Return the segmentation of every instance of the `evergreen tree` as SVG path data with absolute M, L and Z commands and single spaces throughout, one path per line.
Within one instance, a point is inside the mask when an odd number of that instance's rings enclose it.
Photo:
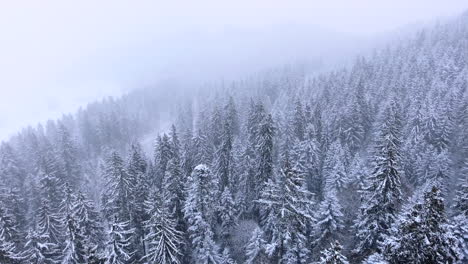
M 256 162 L 258 165 L 257 173 L 256 192 L 258 195 L 268 181 L 273 179 L 273 147 L 275 131 L 272 116 L 269 114 L 261 121 L 258 132 L 258 145 L 257 149 L 258 157 Z
M 8 248 L 10 244 L 14 247 L 19 244 L 20 239 L 18 230 L 17 225 L 18 224 L 15 220 L 14 216 L 9 212 L 3 204 L 4 203 L 0 203 L 0 233 L 1 239 L 7 248 Z
M 56 252 L 56 245 L 52 243 L 47 242 L 48 238 L 41 235 L 34 230 L 30 230 L 26 238 L 25 251 L 23 254 L 25 262 L 29 263 L 40 264 L 54 264 L 59 262 L 50 256 L 54 255 Z
M 462 263 L 468 261 L 468 181 L 466 178 L 460 182 L 460 186 L 456 193 L 454 200 L 454 207 L 453 205 L 454 213 L 453 219 L 452 221 L 454 225 L 454 229 L 453 231 L 459 242 L 460 256 L 460 260 Z
M 59 180 L 53 175 L 44 174 L 41 178 L 40 183 L 40 201 L 41 203 L 37 213 L 37 231 L 38 231 L 43 243 L 47 244 L 48 257 L 50 261 L 57 261 L 60 257 L 60 251 L 65 237 L 63 236 L 65 228 L 63 218 L 64 217 L 61 211 L 61 202 L 60 200 L 63 196 L 59 189 L 60 187 Z
M 158 139 L 156 143 L 155 155 L 155 159 L 154 163 L 156 168 L 157 176 L 161 179 L 165 174 L 167 166 L 168 161 L 172 158 L 172 154 L 173 150 L 171 141 L 169 137 L 165 134 L 164 133 L 162 137 L 158 137 Z
M 133 248 L 134 255 L 131 261 L 136 262 L 138 261 L 146 255 L 145 248 L 146 250 L 145 241 L 145 233 L 144 222 L 149 219 L 145 209 L 145 202 L 149 194 L 150 185 L 147 176 L 147 164 L 141 152 L 140 146 L 136 144 L 132 144 L 126 168 L 127 174 L 133 188 L 129 188 L 129 197 L 131 200 L 127 203 L 131 204 L 130 211 L 130 218 L 131 216 L 130 227 L 135 231 L 132 235 L 131 243 Z
M 129 228 L 129 222 L 119 222 L 115 216 L 114 222 L 111 225 L 108 237 L 109 237 L 109 241 L 107 242 L 106 259 L 105 264 L 127 264 L 129 260 L 133 257 L 134 252 L 131 251 L 131 235 L 133 230 Z
M 66 182 L 70 183 L 73 188 L 78 188 L 81 182 L 82 178 L 82 170 L 80 164 L 77 147 L 71 136 L 69 131 L 64 124 L 60 123 L 58 127 L 57 140 L 57 146 L 58 154 L 63 165 L 64 173 L 65 173 L 64 178 Z
M 231 128 L 233 136 L 238 136 L 240 132 L 240 122 L 238 113 L 236 105 L 233 97 L 231 96 L 230 96 L 227 104 L 225 107 L 226 116 L 226 120 L 229 124 L 230 129 Z
M 24 258 L 18 252 L 18 250 L 13 242 L 7 240 L 1 227 L 0 228 L 0 263 L 9 264 L 14 264 L 21 263 L 21 262 Z
M 198 165 L 193 171 L 188 184 L 188 195 L 184 207 L 184 214 L 187 221 L 189 235 L 191 242 L 193 260 L 197 260 L 197 263 L 216 264 L 220 262 L 219 248 L 213 239 L 214 235 L 211 225 L 214 221 L 213 217 L 215 211 L 217 187 L 218 185 L 207 165 Z
M 199 129 L 198 132 L 193 139 L 193 152 L 192 156 L 194 157 L 194 161 L 193 159 L 194 164 L 210 164 L 212 160 L 213 152 L 212 145 L 208 140 L 206 133 L 202 130 Z
M 266 264 L 270 263 L 270 262 L 267 255 L 266 256 L 265 250 L 266 242 L 263 237 L 264 237 L 263 231 L 258 227 L 256 228 L 255 228 L 249 241 L 245 248 L 247 260 L 246 258 L 246 264 Z
M 341 254 L 342 247 L 341 244 L 337 241 L 333 241 L 335 242 L 330 243 L 330 248 L 326 249 L 322 251 L 322 255 L 320 259 L 319 264 L 348 264 L 347 258 Z
M 306 127 L 306 121 L 301 103 L 298 99 L 295 104 L 294 112 L 293 117 L 293 129 L 295 137 L 300 141 L 304 140 Z
M 130 221 L 130 207 L 128 203 L 132 200 L 132 193 L 134 186 L 133 187 L 134 182 L 125 169 L 123 159 L 114 150 L 106 160 L 103 174 L 103 177 L 106 181 L 105 189 L 102 198 L 105 215 L 109 221 L 110 220 L 117 216 L 120 221 Z
M 86 241 L 85 237 L 84 237 L 77 221 L 74 217 L 75 216 L 71 214 L 66 217 L 67 222 L 66 225 L 66 234 L 65 247 L 63 251 L 63 258 L 62 263 L 75 264 L 86 263 L 88 258 L 87 254 Z
M 222 233 L 225 238 L 228 237 L 233 228 L 236 224 L 236 205 L 229 187 L 226 187 L 222 193 L 220 199 L 218 212 L 221 223 Z
M 144 259 L 149 263 L 174 264 L 180 264 L 182 252 L 181 248 L 182 240 L 182 233 L 177 228 L 177 221 L 175 221 L 168 205 L 168 201 L 167 197 L 159 195 L 153 192 L 151 200 L 147 201 L 146 205 L 148 214 L 150 215 L 150 219 L 146 223 L 146 228 L 150 231 L 146 239 L 148 242 L 148 252 Z
M 210 131 L 210 140 L 216 149 L 219 145 L 220 145 L 222 141 L 223 121 L 222 113 L 219 106 L 217 105 L 216 105 L 212 113 L 210 120 L 210 128 L 209 133 Z
M 312 202 L 310 193 L 306 190 L 304 179 L 295 171 L 287 167 L 286 170 L 281 172 L 278 176 L 276 182 L 269 181 L 261 194 L 261 198 L 257 201 L 265 213 L 262 221 L 262 225 L 268 240 L 266 251 L 273 261 L 281 261 L 281 263 L 307 263 L 309 256 L 309 249 L 306 234 L 307 228 L 312 221 L 311 210 Z
M 356 222 L 358 243 L 354 251 L 361 258 L 376 252 L 381 252 L 383 245 L 393 223 L 395 222 L 401 199 L 401 188 L 399 162 L 400 157 L 399 148 L 400 142 L 398 113 L 396 108 L 396 104 L 393 102 L 384 114 L 383 123 L 380 129 L 380 134 L 376 146 L 375 155 L 372 174 L 369 176 L 367 185 L 363 191 L 363 201 L 358 218 Z
M 343 231 L 344 227 L 342 210 L 338 200 L 334 191 L 329 191 L 326 196 L 324 200 L 321 202 L 318 210 L 314 218 L 315 222 L 312 229 L 314 233 L 313 236 L 313 244 L 317 250 L 321 250 L 340 237 L 339 236 Z
M 342 190 L 345 184 L 348 183 L 345 158 L 345 153 L 341 145 L 338 141 L 334 141 L 330 146 L 325 158 L 323 172 L 325 181 L 325 185 L 327 189 L 331 189 L 337 191 Z
M 231 172 L 232 168 L 232 137 L 233 137 L 231 129 L 229 122 L 226 121 L 224 124 L 222 133 L 220 137 L 221 142 L 215 156 L 215 172 L 219 180 L 220 186 L 220 190 L 223 191 L 228 185 L 230 181 Z
M 434 263 L 454 263 L 457 259 L 457 242 L 447 224 L 447 220 L 445 214 L 444 202 L 439 189 L 434 186 L 431 190 L 427 191 L 424 195 L 422 202 L 418 202 L 404 215 L 404 219 L 399 225 L 395 236 L 388 248 L 386 255 L 391 263 L 425 263 L 429 264 Z
M 80 229 L 83 235 L 86 239 L 90 248 L 97 246 L 102 247 L 104 238 L 104 229 L 101 222 L 101 218 L 98 212 L 95 207 L 94 203 L 87 198 L 84 193 L 78 192 L 75 203 L 73 207 L 73 214 Z

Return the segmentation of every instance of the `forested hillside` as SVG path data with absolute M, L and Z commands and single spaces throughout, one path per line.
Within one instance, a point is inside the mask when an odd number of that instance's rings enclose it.
M 91 104 L 76 113 L 34 128 L 27 128 L 0 146 L 0 263 L 221 263 L 468 263 L 468 12 L 456 19 L 422 30 L 401 42 L 376 51 L 370 56 L 356 58 L 352 66 L 321 74 L 311 74 L 300 67 L 290 67 L 273 70 L 237 81 L 190 89 L 174 87 L 136 90 L 118 99 L 108 99 Z

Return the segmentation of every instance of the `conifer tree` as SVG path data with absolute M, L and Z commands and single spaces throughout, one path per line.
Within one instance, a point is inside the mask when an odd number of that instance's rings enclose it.
M 266 264 L 270 263 L 269 259 L 265 252 L 266 241 L 264 239 L 264 235 L 262 230 L 258 227 L 256 228 L 255 228 L 249 241 L 245 248 L 247 260 L 246 258 L 246 264 Z
M 453 205 L 454 213 L 453 219 L 452 221 L 454 225 L 454 229 L 453 231 L 459 242 L 460 256 L 460 260 L 462 263 L 468 261 L 468 180 L 465 178 L 460 181 L 460 186 L 456 193 L 454 200 L 454 207 Z
M 300 141 L 304 140 L 306 131 L 306 121 L 301 103 L 298 99 L 295 104 L 294 112 L 293 117 L 293 129 L 295 137 Z
M 228 186 L 230 179 L 232 167 L 232 151 L 233 137 L 230 125 L 227 121 L 224 123 L 223 130 L 221 136 L 221 142 L 215 156 L 215 172 L 219 180 L 220 186 L 220 191 L 223 191 L 226 186 Z
M 151 196 L 152 199 L 147 201 L 146 205 L 147 211 L 150 217 L 145 226 L 150 231 L 146 239 L 148 242 L 148 250 L 144 260 L 150 263 L 173 264 L 181 263 L 182 252 L 181 248 L 182 240 L 182 232 L 177 229 L 177 221 L 175 220 L 168 203 L 169 200 L 166 196 L 168 192 L 164 190 L 163 195 L 154 192 Z
M 233 97 L 229 96 L 228 102 L 226 106 L 225 105 L 226 120 L 229 124 L 230 127 L 232 131 L 233 136 L 238 136 L 240 132 L 240 123 L 239 116 L 235 102 Z
M 105 215 L 108 220 L 112 220 L 116 215 L 120 221 L 130 221 L 130 207 L 128 203 L 132 200 L 132 193 L 134 182 L 125 169 L 123 159 L 114 150 L 106 160 L 104 169 L 103 176 L 106 181 L 105 189 L 102 197 Z
M 104 235 L 104 230 L 103 226 L 101 222 L 101 218 L 93 202 L 88 199 L 83 192 L 78 192 L 75 203 L 73 207 L 73 214 L 80 229 L 83 235 L 86 239 L 90 248 L 98 246 L 100 249 L 103 245 Z
M 330 146 L 325 158 L 323 171 L 324 177 L 324 184 L 328 190 L 325 191 L 329 191 L 328 188 L 337 191 L 341 191 L 346 183 L 348 182 L 347 175 L 345 157 L 345 153 L 341 145 L 338 141 L 334 141 Z
M 215 198 L 218 184 L 208 167 L 205 165 L 198 165 L 193 171 L 188 184 L 188 193 L 184 208 L 184 213 L 188 226 L 188 231 L 191 243 L 193 259 L 200 263 L 207 264 L 217 264 L 220 260 L 219 248 L 214 239 L 214 234 L 211 226 L 214 221 L 214 215 L 216 202 Z
M 363 201 L 358 218 L 356 222 L 358 243 L 354 252 L 361 257 L 365 257 L 376 252 L 381 253 L 383 245 L 387 236 L 389 235 L 391 226 L 395 222 L 401 198 L 400 167 L 399 169 L 400 155 L 399 149 L 400 141 L 399 127 L 400 123 L 396 102 L 392 102 L 386 110 L 384 114 L 383 121 L 376 146 L 373 170 L 368 179 L 367 185 L 363 191 Z
M 273 179 L 273 149 L 275 130 L 272 117 L 269 113 L 261 122 L 258 131 L 258 148 L 257 146 L 258 157 L 256 162 L 258 166 L 257 172 L 256 193 L 259 194 L 263 187 L 268 181 Z
M 26 236 L 25 252 L 22 254 L 25 262 L 30 263 L 45 264 L 58 263 L 58 260 L 53 258 L 56 253 L 56 245 L 52 243 L 47 242 L 48 238 L 41 235 L 33 230 L 29 230 L 27 237 Z
M 62 122 L 58 127 L 58 131 L 57 146 L 58 154 L 63 165 L 64 173 L 65 173 L 64 178 L 66 182 L 70 183 L 73 188 L 78 188 L 83 178 L 81 177 L 82 169 L 80 165 L 79 160 L 78 151 L 75 143 L 72 138 L 69 131 Z
M 219 216 L 221 224 L 222 233 L 225 238 L 229 236 L 231 230 L 236 224 L 236 205 L 234 201 L 232 193 L 229 187 L 226 187 L 222 193 L 220 199 L 218 211 Z
M 342 246 L 341 245 L 338 241 L 335 241 L 330 243 L 330 247 L 329 248 L 322 251 L 322 255 L 318 264 L 347 264 L 349 263 L 346 257 L 342 255 L 341 250 L 342 250 Z
M 343 231 L 344 226 L 342 210 L 338 200 L 336 196 L 336 192 L 331 189 L 326 195 L 324 200 L 320 204 L 319 208 L 314 217 L 315 222 L 312 229 L 313 231 L 313 244 L 316 250 L 321 250 L 329 245 L 334 241 L 340 238 L 339 236 Z
M 76 264 L 85 263 L 88 259 L 87 252 L 88 254 L 88 249 L 86 244 L 87 242 L 79 226 L 79 224 L 73 215 L 71 214 L 66 217 L 66 233 L 65 246 L 63 252 L 63 256 L 62 263 Z
M 306 234 L 307 228 L 312 221 L 311 210 L 312 205 L 311 194 L 306 190 L 304 179 L 294 170 L 286 167 L 286 171 L 281 171 L 275 182 L 269 181 L 264 189 L 258 202 L 264 213 L 262 224 L 268 243 L 266 247 L 266 251 L 273 261 L 281 261 L 285 263 L 293 263 L 292 261 L 297 261 L 295 263 L 307 263 L 310 251 L 309 252 Z
M 444 202 L 439 189 L 435 186 L 425 193 L 421 202 L 417 202 L 404 216 L 403 220 L 398 226 L 396 235 L 388 247 L 386 254 L 390 263 L 413 263 L 417 264 L 421 263 L 454 263 L 457 259 L 457 241 L 447 224 Z
M 106 258 L 105 264 L 127 264 L 129 260 L 133 257 L 134 252 L 131 251 L 131 235 L 133 231 L 129 226 L 129 222 L 119 222 L 115 216 L 114 221 L 111 225 L 108 235 L 109 239 L 107 243 Z
M 146 255 L 145 248 L 146 250 L 145 241 L 145 233 L 144 222 L 150 218 L 146 213 L 145 206 L 145 202 L 149 194 L 150 183 L 147 178 L 147 164 L 141 152 L 141 147 L 137 144 L 132 144 L 126 170 L 129 179 L 133 188 L 129 189 L 129 199 L 132 199 L 127 203 L 131 204 L 130 211 L 130 218 L 131 216 L 130 227 L 134 230 L 131 241 L 134 253 L 134 257 L 131 261 L 135 262 L 142 258 Z

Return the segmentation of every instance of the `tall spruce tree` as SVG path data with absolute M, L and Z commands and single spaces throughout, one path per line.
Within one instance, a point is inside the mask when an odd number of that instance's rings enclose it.
M 148 250 L 144 260 L 149 263 L 173 264 L 177 264 L 181 263 L 182 255 L 182 232 L 177 229 L 177 222 L 171 209 L 170 201 L 167 196 L 170 191 L 163 191 L 162 195 L 156 192 L 151 195 L 151 199 L 146 202 L 146 209 L 151 218 L 144 223 L 149 232 L 146 239 L 148 242 Z
M 280 172 L 275 182 L 270 180 L 266 185 L 258 201 L 259 205 L 263 212 L 262 226 L 268 242 L 266 246 L 266 252 L 270 256 L 271 261 L 285 263 L 308 263 L 310 253 L 307 236 L 307 229 L 310 225 L 313 219 L 311 215 L 312 199 L 312 195 L 306 189 L 304 180 L 298 172 L 290 168 L 286 168 Z
M 400 170 L 399 166 L 400 158 L 400 135 L 399 130 L 400 122 L 398 114 L 397 104 L 393 101 L 383 114 L 383 124 L 381 125 L 374 154 L 373 171 L 369 176 L 363 192 L 362 204 L 358 218 L 356 222 L 357 231 L 356 238 L 358 242 L 354 250 L 359 258 L 366 257 L 376 252 L 381 253 L 386 238 L 390 233 L 391 226 L 395 222 L 401 200 L 401 195 Z
M 188 183 L 187 190 L 188 192 L 184 207 L 184 213 L 188 226 L 188 231 L 191 243 L 192 255 L 193 261 L 205 264 L 216 264 L 220 263 L 221 257 L 219 251 L 219 247 L 214 240 L 214 235 L 212 227 L 214 220 L 218 184 L 210 170 L 206 165 L 198 165 L 193 171 Z

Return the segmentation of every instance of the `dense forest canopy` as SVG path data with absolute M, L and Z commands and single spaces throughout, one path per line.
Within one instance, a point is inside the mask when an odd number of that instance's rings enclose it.
M 302 67 L 288 67 L 272 70 L 230 83 L 217 83 L 190 91 L 176 87 L 137 90 L 117 99 L 110 98 L 90 104 L 73 115 L 23 130 L 0 147 L 0 263 L 257 263 L 468 263 L 468 12 L 455 19 L 423 29 L 405 40 L 356 59 L 351 66 L 325 73 L 311 74 Z

